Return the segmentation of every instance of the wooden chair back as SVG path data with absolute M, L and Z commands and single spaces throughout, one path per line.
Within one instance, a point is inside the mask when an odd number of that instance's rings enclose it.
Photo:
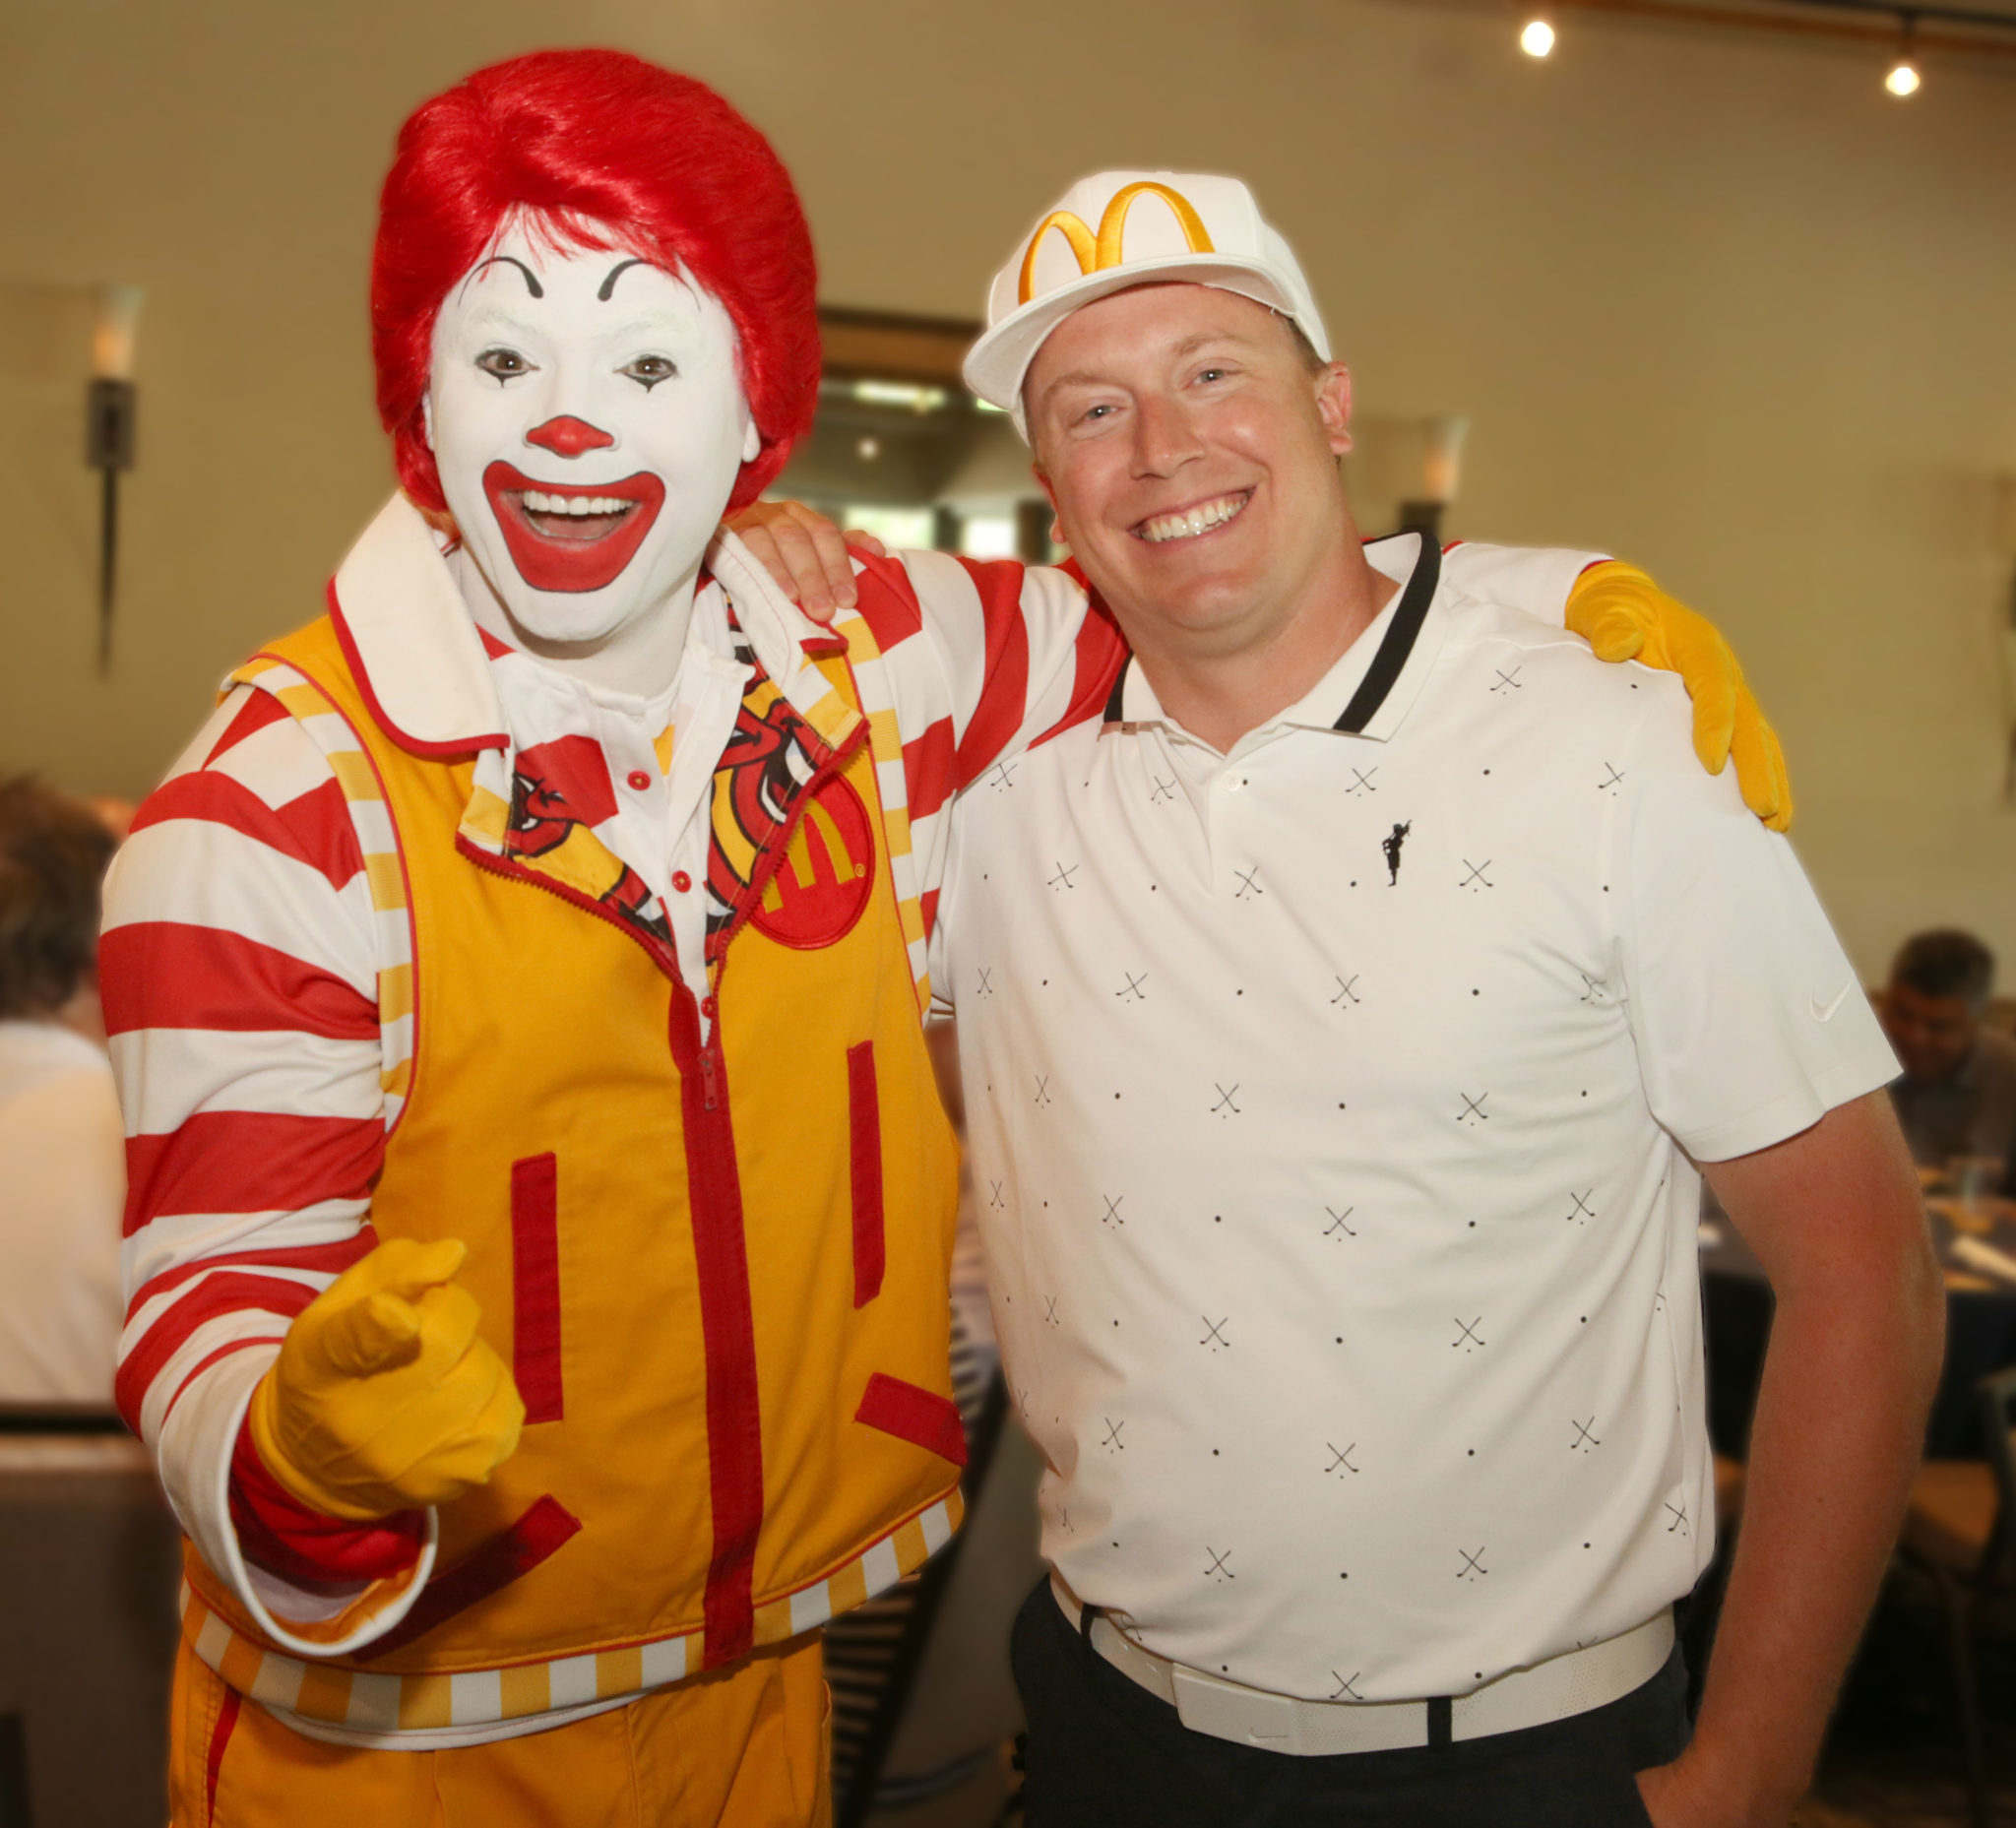
M 2016 1366 L 2010 1366 L 1982 1378 L 1976 1386 L 1982 1410 L 1982 1428 L 1984 1455 L 1996 1486 L 1997 1514 L 1981 1567 L 1981 1581 L 2005 1590 L 2016 1590 Z

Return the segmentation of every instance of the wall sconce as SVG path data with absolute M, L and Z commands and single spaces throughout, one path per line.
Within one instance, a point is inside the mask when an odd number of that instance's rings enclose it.
M 1410 443 L 1416 447 L 1408 453 L 1412 474 L 1405 488 L 1400 506 L 1400 532 L 1418 531 L 1426 537 L 1439 540 L 1442 515 L 1458 492 L 1462 453 L 1471 424 L 1465 416 L 1446 415 L 1420 420 Z
M 98 623 L 98 666 L 101 674 L 109 673 L 117 548 L 117 475 L 135 466 L 137 390 L 132 379 L 139 315 L 144 294 L 140 285 L 113 284 L 100 287 L 93 340 L 93 376 L 88 389 L 86 462 L 100 473 L 101 488 Z

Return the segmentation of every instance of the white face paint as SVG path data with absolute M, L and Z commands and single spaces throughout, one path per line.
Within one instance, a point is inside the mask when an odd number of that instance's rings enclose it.
M 761 448 L 738 379 L 734 326 L 717 299 L 685 279 L 623 252 L 557 251 L 514 221 L 444 300 L 434 331 L 426 420 L 445 497 L 478 580 L 460 564 L 457 573 L 478 621 L 496 621 L 490 595 L 509 616 L 511 634 L 536 651 L 581 661 L 616 650 L 669 652 L 675 664 L 699 566 L 743 463 Z

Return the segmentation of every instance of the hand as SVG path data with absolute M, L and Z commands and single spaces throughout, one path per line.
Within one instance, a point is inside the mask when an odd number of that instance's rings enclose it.
M 1647 1812 L 1656 1828 L 1684 1828 L 1688 1824 L 1710 1819 L 1689 1810 L 1684 1778 L 1675 1775 L 1675 1765 L 1669 1764 L 1650 1768 L 1637 1774 L 1636 1783 Z
M 1705 769 L 1718 775 L 1732 754 L 1744 803 L 1774 831 L 1788 831 L 1794 817 L 1794 803 L 1782 748 L 1747 684 L 1734 654 L 1710 622 L 1664 593 L 1637 568 L 1612 561 L 1593 566 L 1582 574 L 1568 596 L 1565 625 L 1588 641 L 1600 660 L 1615 662 L 1635 658 L 1646 665 L 1678 673 L 1694 704 L 1694 748 Z
M 359 1523 L 419 1506 L 443 1504 L 483 1483 L 517 1446 L 526 1411 L 510 1375 L 494 1350 L 477 1336 L 479 1313 L 474 1297 L 451 1280 L 467 1255 L 461 1241 L 393 1239 L 347 1270 L 292 1322 L 276 1362 L 254 1390 L 248 1420 L 254 1443 L 268 1471 L 296 1500 L 325 1515 Z
M 1726 1796 L 1715 1795 L 1698 1775 L 1698 1765 L 1684 1754 L 1677 1761 L 1637 1772 L 1636 1779 L 1640 1796 L 1655 1828 L 1784 1828 L 1791 1815 L 1791 1806 L 1749 1804 Z
M 847 546 L 856 545 L 878 557 L 886 555 L 882 542 L 856 530 L 843 535 L 831 521 L 797 501 L 755 502 L 724 524 L 767 570 L 787 598 L 817 621 L 828 624 L 841 609 L 854 606 L 858 596 Z

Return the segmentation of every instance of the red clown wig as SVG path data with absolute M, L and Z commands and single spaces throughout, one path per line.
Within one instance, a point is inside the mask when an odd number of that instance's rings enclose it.
M 619 248 L 686 273 L 724 305 L 739 336 L 742 385 L 763 447 L 742 469 L 728 508 L 746 506 L 772 480 L 812 421 L 820 373 L 814 263 L 807 227 L 788 175 L 764 138 L 720 96 L 700 83 L 618 51 L 584 49 L 534 53 L 488 67 L 420 106 L 404 125 L 384 188 L 372 273 L 371 313 L 379 412 L 394 441 L 398 477 L 421 507 L 442 512 L 446 505 L 422 421 L 434 325 L 442 301 L 515 211 L 528 211 L 556 238 L 591 249 Z

